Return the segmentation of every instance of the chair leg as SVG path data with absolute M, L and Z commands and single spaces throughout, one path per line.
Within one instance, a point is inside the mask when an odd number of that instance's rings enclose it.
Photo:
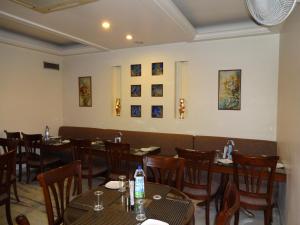
M 271 210 L 273 209 L 266 209 L 264 212 L 264 224 L 266 225 L 270 225 L 271 223 L 271 215 L 272 211 Z
M 90 191 L 92 188 L 92 177 L 88 177 L 88 185 Z
M 30 180 L 30 166 L 28 165 L 26 165 L 26 170 L 27 178 L 26 183 L 28 184 Z
M 13 225 L 12 219 L 11 216 L 10 202 L 10 198 L 6 203 L 5 207 L 6 209 L 6 217 L 8 225 Z
M 206 207 L 206 225 L 209 225 L 210 219 L 210 202 L 211 201 L 207 200 Z
M 20 200 L 18 196 L 17 189 L 17 185 L 15 180 L 13 183 L 14 196 L 15 195 L 17 201 L 20 202 Z
M 19 172 L 18 170 L 19 173 L 18 175 L 19 183 L 22 179 L 22 163 L 19 163 Z
M 239 209 L 235 214 L 234 221 L 234 225 L 238 225 L 239 223 Z

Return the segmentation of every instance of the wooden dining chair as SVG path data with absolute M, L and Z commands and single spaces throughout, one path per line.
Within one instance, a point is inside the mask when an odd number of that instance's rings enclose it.
M 168 157 L 164 156 L 148 156 L 143 159 L 144 172 L 148 181 L 151 181 L 151 176 L 153 176 L 154 182 L 157 183 L 164 184 L 175 187 L 176 188 L 180 190 L 182 189 L 182 182 L 185 160 L 181 158 Z
M 26 156 L 26 172 L 27 178 L 26 182 L 29 183 L 31 174 L 31 168 L 37 168 L 40 172 L 44 172 L 46 168 L 52 165 L 58 164 L 60 162 L 60 158 L 58 157 L 45 155 L 44 149 L 43 148 L 43 144 L 42 135 L 40 134 L 28 134 L 22 133 L 22 136 L 24 141 Z
M 16 163 L 18 166 L 18 180 L 21 181 L 22 179 L 22 165 L 25 164 L 26 164 L 26 152 L 24 151 L 22 151 L 21 135 L 20 132 L 9 132 L 6 130 L 4 130 L 4 131 L 6 135 L 7 139 L 11 139 L 19 141 L 18 142 L 16 151 Z
M 48 221 L 48 225 L 57 225 L 63 223 L 63 217 L 65 208 L 68 206 L 71 198 L 71 186 L 76 184 L 76 191 L 75 195 L 78 195 L 82 193 L 81 161 L 74 161 L 69 164 L 46 172 L 38 175 L 38 179 L 43 191 Z
M 217 184 L 212 185 L 213 178 L 211 170 L 214 162 L 215 156 L 215 151 L 205 151 L 191 150 L 176 148 L 179 157 L 185 159 L 185 164 L 182 187 L 183 185 L 183 192 L 193 199 L 201 201 L 196 205 L 201 206 L 205 206 L 206 225 L 209 225 L 210 217 L 210 202 L 216 192 L 218 188 Z
M 11 217 L 10 200 L 10 196 L 11 176 L 13 175 L 16 159 L 16 152 L 17 151 L 13 150 L 8 152 L 1 155 L 0 156 L 0 205 L 5 205 L 6 211 L 6 217 L 8 225 L 13 225 L 12 219 Z
M 18 141 L 16 140 L 10 139 L 12 140 L 1 138 L 0 139 L 0 146 L 2 149 L 3 153 L 8 153 L 8 152 L 13 150 L 17 151 Z M 13 167 L 13 172 L 11 178 L 11 184 L 13 185 L 13 189 L 15 197 L 18 202 L 20 202 L 20 201 L 17 190 L 16 173 L 16 166 Z
M 21 214 L 16 217 L 16 221 L 17 225 L 30 225 L 30 224 L 26 216 L 22 214 Z
M 240 206 L 243 208 L 253 210 L 264 210 L 264 224 L 267 225 L 271 224 L 272 214 L 272 210 L 274 206 L 273 189 L 276 167 L 277 162 L 279 158 L 278 156 L 248 156 L 233 152 L 234 177 L 234 181 L 236 185 L 240 195 Z M 237 225 L 239 220 L 239 213 L 237 213 L 237 219 L 234 224 Z
M 231 182 L 230 181 L 227 185 L 225 190 L 221 208 L 221 211 L 217 214 L 215 222 L 215 225 L 230 225 L 230 221 L 235 214 L 235 219 L 237 219 L 237 214 L 240 207 L 240 200 L 239 193 L 235 184 Z
M 92 189 L 93 178 L 96 177 L 102 177 L 104 178 L 101 184 L 100 185 L 104 184 L 106 180 L 107 172 L 108 171 L 107 166 L 97 161 L 95 154 L 93 154 L 93 150 L 91 147 L 92 140 L 90 139 L 71 139 L 71 142 L 73 146 L 73 159 L 76 160 L 80 160 L 81 162 L 82 174 L 82 178 L 84 178 L 88 180 L 88 185 L 89 189 Z

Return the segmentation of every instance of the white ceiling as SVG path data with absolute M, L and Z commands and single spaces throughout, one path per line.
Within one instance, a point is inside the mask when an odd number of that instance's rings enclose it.
M 4 42 L 19 45 L 27 41 L 27 47 L 43 50 L 48 49 L 50 53 L 61 55 L 76 54 L 99 51 L 107 51 L 117 49 L 177 42 L 186 42 L 233 37 L 238 36 L 263 34 L 273 32 L 267 28 L 256 25 L 251 19 L 245 7 L 243 0 L 100 0 L 79 6 L 44 14 L 25 7 L 10 0 L 0 0 L 0 42 Z M 104 19 L 111 22 L 111 28 L 108 32 L 102 29 L 101 23 Z M 133 41 L 126 41 L 125 36 L 128 32 L 133 35 Z

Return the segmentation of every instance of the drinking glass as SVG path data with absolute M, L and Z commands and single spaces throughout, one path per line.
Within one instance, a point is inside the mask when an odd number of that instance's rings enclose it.
M 104 209 L 103 204 L 103 192 L 101 191 L 95 191 L 94 193 L 95 197 L 94 202 L 94 211 L 100 211 Z
M 222 158 L 221 155 L 221 150 L 216 150 L 215 159 L 215 163 L 219 162 L 218 161 L 218 159 Z
M 126 176 L 124 175 L 120 175 L 119 178 L 119 192 L 125 192 L 126 190 Z
M 136 220 L 139 221 L 143 221 L 147 219 L 145 214 L 144 205 L 144 200 L 142 199 L 137 199 L 136 204 Z

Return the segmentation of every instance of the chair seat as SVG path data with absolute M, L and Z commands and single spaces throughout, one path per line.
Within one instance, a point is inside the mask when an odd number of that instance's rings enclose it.
M 54 157 L 48 157 L 44 159 L 42 160 L 44 161 L 42 161 L 44 165 L 48 165 L 53 164 L 60 161 L 60 158 Z M 39 167 L 41 162 L 40 163 L 40 159 L 36 159 L 34 160 L 28 160 L 28 164 L 31 166 L 35 166 L 34 167 L 36 166 Z
M 19 164 L 25 164 L 26 162 L 27 157 L 25 152 L 23 152 L 18 154 L 17 153 L 16 159 L 16 163 Z
M 9 199 L 9 197 L 8 193 L 4 193 L 0 194 L 0 202 L 2 202 L 8 199 Z
M 247 204 L 252 205 L 263 206 L 261 207 L 267 206 L 267 201 L 265 199 L 259 198 L 255 198 L 247 196 L 245 196 L 241 195 L 240 197 L 240 201 L 242 205 L 243 203 Z

